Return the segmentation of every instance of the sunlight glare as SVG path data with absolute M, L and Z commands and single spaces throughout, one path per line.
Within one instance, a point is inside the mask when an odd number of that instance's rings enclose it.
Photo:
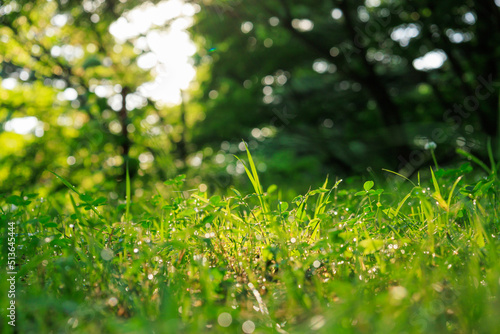
M 193 24 L 192 16 L 200 10 L 199 6 L 185 3 L 181 0 L 170 0 L 161 2 L 156 5 L 149 3 L 139 6 L 120 18 L 110 26 L 110 32 L 115 38 L 118 43 L 123 43 L 129 39 L 135 39 L 134 44 L 141 50 L 151 50 L 138 58 L 138 66 L 143 69 L 152 70 L 155 75 L 154 81 L 143 84 L 137 89 L 140 94 L 157 102 L 161 105 L 175 105 L 181 103 L 181 90 L 187 89 L 195 76 L 195 72 L 191 58 L 196 53 L 196 47 L 186 30 Z M 168 28 L 164 30 L 150 29 L 154 26 L 161 26 L 168 23 Z
M 412 39 L 418 36 L 420 32 L 420 27 L 415 24 L 411 23 L 409 24 L 404 24 L 397 27 L 393 29 L 390 36 L 393 41 L 397 41 L 402 47 L 406 47 Z
M 441 50 L 435 50 L 425 54 L 425 55 L 414 60 L 413 63 L 414 68 L 421 71 L 426 71 L 440 68 L 443 65 L 447 58 L 447 56 L 445 52 Z
M 24 135 L 34 132 L 39 124 L 39 122 L 37 118 L 33 116 L 25 117 L 14 118 L 6 122 L 4 126 L 5 131 L 12 132 L 19 134 Z

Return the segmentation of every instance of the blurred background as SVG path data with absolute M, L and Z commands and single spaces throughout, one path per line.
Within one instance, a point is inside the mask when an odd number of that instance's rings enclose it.
M 163 186 L 162 182 L 179 174 L 187 174 L 190 187 L 209 191 L 247 185 L 243 167 L 233 155 L 242 156 L 247 141 L 265 185 L 276 183 L 298 192 L 322 183 L 328 173 L 331 178 L 358 175 L 382 174 L 383 167 L 411 177 L 418 169 L 433 164 L 429 148 L 436 144 L 435 153 L 440 164 L 451 165 L 463 159 L 456 152 L 457 148 L 486 159 L 486 143 L 489 137 L 499 158 L 499 114 L 500 0 L 427 0 L 303 1 L 291 0 L 202 0 L 198 1 L 70 0 L 16 1 L 0 0 L 0 193 L 36 187 L 44 194 L 64 189 L 46 169 L 57 172 L 86 192 L 106 192 L 111 199 L 124 198 L 126 165 L 128 161 L 135 199 Z

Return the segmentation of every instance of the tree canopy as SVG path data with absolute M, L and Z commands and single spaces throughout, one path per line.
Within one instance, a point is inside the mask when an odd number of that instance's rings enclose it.
M 499 118 L 498 94 L 500 13 L 498 1 L 397 1 L 374 0 L 358 1 L 323 0 L 312 3 L 292 0 L 253 1 L 82 1 L 61 0 L 56 1 L 4 1 L 0 8 L 0 75 L 2 79 L 0 114 L 0 143 L 4 148 L 0 154 L 0 188 L 10 187 L 47 180 L 50 176 L 44 169 L 56 170 L 90 189 L 96 185 L 110 189 L 123 182 L 127 163 L 138 187 L 184 172 L 195 174 L 197 184 L 205 180 L 223 187 L 229 184 L 227 179 L 244 173 L 243 166 L 232 155 L 243 149 L 242 138 L 256 154 L 266 160 L 257 167 L 285 180 L 309 183 L 326 175 L 388 167 L 409 175 L 432 159 L 425 146 L 437 142 L 438 159 L 448 163 L 456 159 L 455 148 L 484 155 L 487 138 L 498 138 Z M 174 77 L 177 39 L 161 39 L 174 29 L 187 30 L 197 49 L 187 53 L 197 71 L 195 81 L 179 84 L 170 103 L 164 102 L 171 92 L 161 84 L 153 95 L 152 88 L 163 70 L 165 78 Z M 12 132 L 17 119 L 31 117 L 35 125 L 28 136 Z M 178 66 L 178 72 L 190 74 L 190 67 Z
M 201 85 L 205 93 L 201 99 L 206 108 L 206 117 L 195 138 L 200 143 L 221 141 L 229 137 L 237 138 L 243 129 L 258 139 L 261 132 L 252 130 L 270 126 L 277 134 L 262 144 L 270 157 L 288 151 L 296 158 L 280 159 L 286 170 L 290 162 L 311 157 L 323 166 L 336 170 L 363 169 L 369 164 L 378 167 L 382 165 L 402 168 L 408 163 L 417 169 L 431 156 L 420 151 L 431 140 L 439 145 L 441 159 L 451 160 L 456 146 L 468 150 L 481 150 L 487 136 L 496 137 L 498 132 L 498 37 L 500 20 L 498 4 L 493 1 L 474 2 L 470 1 L 320 1 L 308 5 L 301 1 L 282 1 L 216 2 L 201 12 L 192 30 L 195 36 L 201 36 L 207 45 L 216 47 L 214 54 L 205 55 L 211 64 L 211 77 Z M 238 125 L 215 132 L 226 121 Z M 218 98 L 211 100 L 213 90 L 219 92 Z

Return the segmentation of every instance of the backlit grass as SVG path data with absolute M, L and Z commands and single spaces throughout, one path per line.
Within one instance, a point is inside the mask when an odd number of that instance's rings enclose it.
M 107 198 L 81 193 L 61 177 L 58 181 L 69 187 L 64 202 L 25 193 L 5 194 L 1 200 L 3 239 L 2 261 L 6 261 L 7 222 L 16 222 L 17 244 L 17 331 L 24 333 L 195 333 L 313 333 L 494 333 L 500 328 L 500 272 L 498 231 L 499 223 L 499 183 L 494 162 L 486 171 L 473 171 L 469 163 L 455 169 L 425 170 L 413 181 L 388 173 L 394 180 L 381 184 L 369 180 L 355 188 L 333 178 L 327 179 L 323 185 L 287 201 L 274 186 L 267 188 L 260 182 L 250 154 L 247 158 L 247 173 L 254 189 L 254 193 L 243 193 L 235 189 L 223 196 L 188 190 L 183 175 L 164 183 L 171 189 L 164 193 L 152 191 L 148 199 L 137 202 L 127 200 L 119 207 L 106 205 Z M 2 292 L 7 283 L 1 280 Z

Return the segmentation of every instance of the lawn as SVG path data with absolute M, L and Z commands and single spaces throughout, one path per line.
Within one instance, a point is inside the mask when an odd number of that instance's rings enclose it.
M 20 333 L 430 333 L 495 333 L 500 326 L 499 200 L 500 187 L 495 162 L 477 167 L 467 162 L 453 169 L 424 169 L 411 180 L 387 171 L 379 171 L 380 180 L 348 183 L 331 176 L 324 183 L 295 198 L 283 199 L 279 187 L 262 185 L 250 154 L 244 160 L 254 192 L 243 192 L 233 189 L 222 196 L 188 189 L 183 175 L 164 182 L 168 191 L 152 190 L 140 200 L 122 200 L 120 205 L 111 205 L 103 194 L 84 194 L 58 174 L 53 181 L 67 186 L 67 191 L 42 198 L 27 192 L 2 195 L 0 202 L 3 236 L 2 261 L 6 263 L 9 245 L 15 248 L 15 266 L 9 269 L 18 273 L 15 284 L 16 330 Z M 2 278 L 2 290 L 7 292 L 9 282 Z M 13 329 L 3 320 L 4 332 Z M 4 306 L 8 302 L 4 293 L 1 298 Z

